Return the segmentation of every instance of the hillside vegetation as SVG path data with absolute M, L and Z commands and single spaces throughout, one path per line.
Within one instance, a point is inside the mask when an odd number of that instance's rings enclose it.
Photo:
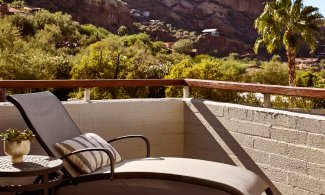
M 25 79 L 145 79 L 180 78 L 190 78 L 271 84 L 288 85 L 287 65 L 281 62 L 278 56 L 273 57 L 271 61 L 262 61 L 251 59 L 239 59 L 238 55 L 234 53 L 225 58 L 217 58 L 206 55 L 190 56 L 185 48 L 189 44 L 178 44 L 180 48 L 173 50 L 169 49 L 160 41 L 152 41 L 148 34 L 143 33 L 128 35 L 123 26 L 119 31 L 119 36 L 90 24 L 82 25 L 72 19 L 70 15 L 59 12 L 51 13 L 45 10 L 41 10 L 32 15 L 24 16 L 18 14 L 0 17 L 0 79 L 6 80 Z M 118 98 L 181 96 L 180 89 L 159 87 L 133 88 L 106 88 L 93 89 L 91 95 L 93 99 Z M 204 89 L 192 89 L 191 94 L 195 97 L 224 101 L 261 104 L 252 94 L 244 97 L 235 92 L 231 93 L 218 90 Z M 297 81 L 299 86 L 318 87 L 324 87 L 325 70 L 310 70 L 298 72 Z M 301 99 L 297 102 L 304 108 L 324 108 L 324 101 L 318 100 Z M 81 93 L 77 90 L 54 90 L 62 100 L 71 97 L 80 97 Z M 287 107 L 285 98 L 278 98 L 275 103 L 280 107 Z

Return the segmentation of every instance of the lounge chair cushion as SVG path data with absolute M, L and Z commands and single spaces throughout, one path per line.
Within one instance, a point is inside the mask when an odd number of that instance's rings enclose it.
M 69 140 L 66 140 L 60 143 L 56 143 L 56 147 L 65 155 L 77 150 L 88 148 L 108 148 L 113 154 L 117 162 L 121 162 L 121 157 L 117 151 L 109 144 L 103 139 L 99 136 L 93 133 L 88 133 L 76 137 Z M 91 173 L 100 168 L 109 165 L 110 161 L 108 156 L 105 152 L 99 151 L 91 151 L 87 152 L 82 152 L 72 156 L 68 157 L 68 159 L 74 167 L 82 173 Z

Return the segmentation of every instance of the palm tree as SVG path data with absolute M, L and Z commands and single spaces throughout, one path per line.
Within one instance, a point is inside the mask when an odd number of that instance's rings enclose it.
M 309 46 L 312 52 L 314 52 L 317 44 L 316 39 L 316 35 L 322 33 L 320 28 L 323 24 L 324 17 L 318 12 L 318 8 L 311 6 L 304 6 L 302 0 L 276 0 L 274 1 L 265 3 L 264 11 L 255 21 L 255 26 L 260 36 L 256 41 L 254 47 L 255 54 L 257 53 L 260 46 L 264 45 L 269 53 L 271 53 L 276 49 L 284 46 L 288 60 L 289 72 L 289 82 L 290 86 L 295 86 L 296 73 L 295 70 L 295 59 L 300 44 L 304 42 Z

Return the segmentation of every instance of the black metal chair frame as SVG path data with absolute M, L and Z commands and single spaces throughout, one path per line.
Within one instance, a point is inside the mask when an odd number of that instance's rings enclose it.
M 15 95 L 11 96 L 9 95 L 5 98 L 15 105 L 20 112 L 26 123 L 29 129 L 31 129 L 36 135 L 37 140 L 41 145 L 47 154 L 64 160 L 68 158 L 69 156 L 84 152 L 91 151 L 101 151 L 105 152 L 108 156 L 111 162 L 115 162 L 114 156 L 110 150 L 106 148 L 90 148 L 78 150 L 75 151 L 63 156 L 58 156 L 53 154 L 49 147 L 42 138 L 39 133 L 39 131 L 35 126 L 31 120 L 29 115 L 25 111 L 24 107 L 15 97 Z M 63 168 L 65 179 L 62 185 L 71 183 L 76 184 L 80 182 L 93 181 L 91 180 L 100 179 L 106 178 L 108 177 L 98 174 L 94 175 L 90 174 L 82 175 L 77 178 L 73 178 L 67 170 Z M 122 140 L 128 139 L 132 139 L 136 138 L 144 141 L 146 145 L 146 157 L 150 157 L 150 142 L 148 138 L 142 135 L 128 135 L 124 136 L 118 137 L 108 140 L 107 143 L 111 143 Z M 110 163 L 110 170 L 109 179 L 112 180 L 114 179 L 114 163 Z M 65 113 L 69 116 L 69 115 L 61 103 L 60 103 L 63 109 Z M 51 94 L 53 97 L 54 95 L 49 92 L 40 92 L 45 93 Z M 79 130 L 80 135 L 82 134 Z M 73 123 L 72 118 L 71 121 Z

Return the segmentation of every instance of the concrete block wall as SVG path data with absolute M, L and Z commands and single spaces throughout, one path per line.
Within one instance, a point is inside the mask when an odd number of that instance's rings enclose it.
M 225 103 L 219 103 L 206 100 L 190 99 L 184 99 L 184 157 L 195 158 L 216 161 L 244 167 L 255 172 L 267 180 L 271 185 L 276 194 L 297 195 L 308 195 L 325 194 L 325 117 L 321 116 L 306 114 L 302 114 L 284 111 Z
M 181 99 L 130 99 L 126 100 L 106 100 L 85 102 L 83 101 L 71 101 L 63 103 L 74 121 L 83 133 L 90 132 L 96 133 L 108 140 L 114 137 L 130 134 L 140 134 L 145 135 L 151 140 L 151 150 L 153 156 L 175 156 L 182 157 L 184 152 L 183 150 L 184 136 L 184 128 L 183 103 Z M 10 103 L 0 103 L 0 132 L 3 132 L 6 128 L 26 129 L 27 127 L 18 110 Z M 117 144 L 113 144 L 119 151 L 124 159 L 145 157 L 145 143 L 141 140 L 132 139 L 130 140 L 121 141 Z M 32 145 L 31 154 L 45 154 L 37 142 Z M 3 150 L 0 149 L 0 155 L 4 155 Z M 0 141 L 0 147 L 3 148 L 3 143 Z

